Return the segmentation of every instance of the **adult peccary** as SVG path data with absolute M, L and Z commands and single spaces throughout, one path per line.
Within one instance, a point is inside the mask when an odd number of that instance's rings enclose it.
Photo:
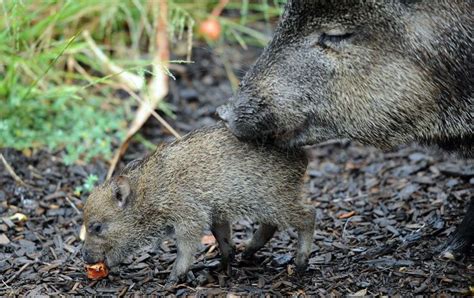
M 404 143 L 416 142 L 437 147 L 469 158 L 474 156 L 473 145 L 474 118 L 473 97 L 474 64 L 472 48 L 474 1 L 400 0 L 387 1 L 289 0 L 273 38 L 255 64 L 243 79 L 235 97 L 225 106 L 219 108 L 218 113 L 235 135 L 246 140 L 271 140 L 284 147 L 291 147 L 314 144 L 332 138 L 347 138 L 386 149 Z M 469 208 L 468 214 L 447 247 L 457 252 L 469 251 L 474 239 L 474 205 Z
M 233 255 L 233 248 L 230 223 L 244 217 L 259 222 L 259 227 L 244 251 L 244 257 L 250 257 L 272 237 L 277 228 L 294 227 L 298 233 L 297 255 L 295 261 L 298 270 L 304 270 L 311 250 L 315 219 L 313 207 L 302 204 L 303 177 L 308 163 L 304 150 L 283 150 L 278 148 L 245 143 L 238 140 L 223 124 L 198 130 L 168 145 L 160 146 L 151 156 L 130 163 L 119 176 L 114 177 L 93 190 L 86 202 L 84 210 L 84 223 L 86 230 L 83 258 L 86 263 L 104 262 L 110 267 L 115 266 L 127 256 L 142 247 L 160 240 L 166 231 L 174 230 L 176 237 L 177 257 L 168 281 L 168 287 L 186 274 L 192 262 L 204 229 L 210 227 L 219 245 L 222 257 L 222 266 L 229 272 L 229 262 Z

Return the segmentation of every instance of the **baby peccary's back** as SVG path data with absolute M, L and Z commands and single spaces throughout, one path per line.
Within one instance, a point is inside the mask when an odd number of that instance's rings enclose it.
M 216 125 L 193 133 L 168 147 L 164 152 L 165 170 L 172 177 L 179 177 L 179 179 L 170 179 L 170 189 L 180 189 L 179 193 L 208 207 L 213 218 L 224 218 L 230 220 L 235 220 L 244 217 L 259 221 L 264 217 L 267 221 L 284 226 L 288 226 L 290 214 L 294 206 L 300 206 L 303 177 L 307 166 L 307 157 L 302 149 L 291 150 L 281 149 L 264 145 L 248 144 L 240 141 L 234 136 L 222 125 Z
M 196 131 L 156 152 L 153 158 L 157 158 L 157 166 L 147 161 L 145 172 L 152 173 L 148 178 L 157 180 L 159 191 L 151 199 L 153 204 L 161 205 L 160 210 L 167 215 L 175 230 L 178 250 L 178 255 L 169 282 L 174 282 L 186 273 L 192 261 L 192 256 L 199 242 L 204 228 L 210 227 L 218 242 L 222 256 L 222 266 L 230 272 L 229 262 L 233 255 L 233 247 L 231 235 L 231 223 L 236 220 L 246 218 L 259 222 L 259 227 L 248 244 L 243 256 L 250 257 L 270 239 L 278 228 L 294 227 L 299 235 L 296 262 L 297 268 L 301 270 L 305 268 L 311 248 L 314 225 L 314 210 L 302 203 L 302 194 L 303 178 L 307 164 L 307 157 L 302 149 L 290 150 L 241 142 L 226 129 L 222 124 L 218 125 Z

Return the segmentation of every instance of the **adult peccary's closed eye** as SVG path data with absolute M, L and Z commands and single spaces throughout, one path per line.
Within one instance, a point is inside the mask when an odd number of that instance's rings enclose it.
M 198 130 L 169 145 L 161 146 L 151 155 L 126 167 L 121 174 L 93 190 L 85 205 L 84 216 L 86 235 L 84 250 L 85 263 L 94 263 L 105 260 L 108 266 L 115 266 L 125 257 L 142 247 L 160 240 L 168 229 L 174 230 L 176 238 L 177 257 L 169 279 L 171 285 L 187 272 L 205 228 L 210 227 L 220 247 L 223 268 L 230 270 L 229 263 L 233 253 L 233 248 L 230 223 L 244 217 L 257 221 L 261 225 L 246 248 L 244 256 L 250 256 L 266 244 L 277 228 L 294 227 L 298 232 L 298 245 L 295 263 L 300 270 L 304 269 L 311 249 L 314 226 L 314 209 L 302 203 L 301 196 L 303 178 L 307 164 L 307 158 L 303 150 L 289 150 L 240 142 L 223 124 Z
M 436 146 L 469 158 L 474 156 L 473 50 L 474 1 L 399 0 L 385 1 L 289 0 L 273 38 L 255 64 L 242 80 L 241 86 L 230 103 L 217 110 L 235 135 L 243 139 L 268 139 L 283 147 L 310 145 L 332 138 L 348 138 L 383 148 L 390 148 L 403 143 L 415 142 Z M 457 233 L 469 247 L 473 240 L 465 233 Z M 474 224 L 470 224 L 465 230 L 474 230 Z

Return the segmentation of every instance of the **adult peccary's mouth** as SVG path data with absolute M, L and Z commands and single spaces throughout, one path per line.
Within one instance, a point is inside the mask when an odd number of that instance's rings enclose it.
M 276 145 L 279 147 L 289 148 L 300 147 L 306 145 L 304 141 L 304 137 L 309 126 L 309 121 L 305 120 L 300 125 L 295 128 L 291 130 L 280 130 L 276 132 L 273 132 L 271 137 Z

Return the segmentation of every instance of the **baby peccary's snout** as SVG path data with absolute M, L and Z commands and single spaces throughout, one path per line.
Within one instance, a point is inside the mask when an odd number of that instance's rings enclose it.
M 106 228 L 100 231 L 87 230 L 86 242 L 94 243 L 94 247 L 112 247 L 104 252 L 106 259 L 117 263 L 142 245 L 146 245 L 157 235 L 163 235 L 162 231 L 172 227 L 176 236 L 177 256 L 166 286 L 172 286 L 186 275 L 193 261 L 193 256 L 199 247 L 203 231 L 210 227 L 220 248 L 222 268 L 230 275 L 234 250 L 230 223 L 243 218 L 254 220 L 259 226 L 244 252 L 244 257 L 250 257 L 267 243 L 277 229 L 295 228 L 298 233 L 298 243 L 295 263 L 299 271 L 305 270 L 311 249 L 315 222 L 314 209 L 310 206 L 303 204 L 301 197 L 303 178 L 307 164 L 307 158 L 303 150 L 280 149 L 272 146 L 241 142 L 222 124 L 198 130 L 168 145 L 159 147 L 154 153 L 141 161 L 133 162 L 124 169 L 121 174 L 94 190 L 85 205 L 85 227 L 95 227 L 90 223 L 99 223 Z

